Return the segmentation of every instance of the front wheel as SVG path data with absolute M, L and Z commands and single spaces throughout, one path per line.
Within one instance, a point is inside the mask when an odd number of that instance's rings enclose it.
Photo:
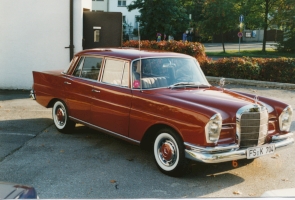
M 173 131 L 169 129 L 163 129 L 158 132 L 158 133 L 155 139 L 154 144 L 154 155 L 156 163 L 161 172 L 162 172 L 167 175 L 171 176 L 175 176 L 175 177 L 184 175 L 186 166 L 186 160 L 184 150 L 184 145 L 179 135 L 177 134 Z
M 52 115 L 54 122 L 55 125 L 58 131 L 63 133 L 67 133 L 72 130 L 75 126 L 75 122 L 69 119 L 67 110 L 65 104 L 61 101 L 56 101 L 52 109 Z

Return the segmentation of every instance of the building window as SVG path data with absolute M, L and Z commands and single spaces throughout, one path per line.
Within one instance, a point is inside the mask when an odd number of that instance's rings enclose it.
M 99 42 L 100 36 L 100 30 L 94 30 L 94 42 Z
M 119 7 L 123 7 L 126 6 L 126 0 L 118 0 L 118 5 Z

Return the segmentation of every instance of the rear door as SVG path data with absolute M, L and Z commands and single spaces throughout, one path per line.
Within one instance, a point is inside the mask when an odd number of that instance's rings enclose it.
M 91 109 L 93 90 L 93 86 L 92 88 L 93 83 L 97 82 L 100 70 L 101 65 L 103 58 L 101 57 L 81 57 L 75 69 L 74 70 L 72 75 L 67 77 L 67 80 L 63 83 L 65 83 L 65 91 L 67 104 L 69 111 L 70 116 L 76 119 L 84 121 L 89 123 L 91 120 Z
M 93 84 L 93 98 L 93 104 L 91 108 L 92 114 L 92 124 L 104 129 L 108 130 L 121 135 L 128 136 L 129 126 L 129 119 L 131 103 L 132 98 L 130 86 L 130 77 L 129 62 L 124 60 L 120 60 L 111 58 L 106 58 L 104 67 L 101 72 L 101 78 L 100 82 Z

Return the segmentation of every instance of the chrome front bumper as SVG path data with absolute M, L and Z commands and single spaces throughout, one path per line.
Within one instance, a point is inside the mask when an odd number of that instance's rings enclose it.
M 186 158 L 196 161 L 200 162 L 209 163 L 217 163 L 235 160 L 243 159 L 247 159 L 247 148 L 245 149 L 239 149 L 239 145 L 234 145 L 223 147 L 206 147 L 208 148 L 199 147 L 186 143 L 185 142 L 185 147 L 186 145 L 187 149 L 185 149 L 185 154 Z M 272 137 L 272 143 L 269 144 L 275 144 L 275 152 L 289 146 L 294 143 L 293 132 L 282 135 Z

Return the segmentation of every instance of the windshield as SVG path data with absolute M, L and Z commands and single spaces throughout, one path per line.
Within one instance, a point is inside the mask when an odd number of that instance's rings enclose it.
M 167 87 L 183 87 L 194 86 L 198 87 L 203 86 L 208 86 L 210 85 L 206 79 L 198 63 L 195 59 L 191 58 L 146 58 L 148 59 L 135 60 L 132 64 L 132 76 L 133 88 L 140 88 L 145 89 Z

